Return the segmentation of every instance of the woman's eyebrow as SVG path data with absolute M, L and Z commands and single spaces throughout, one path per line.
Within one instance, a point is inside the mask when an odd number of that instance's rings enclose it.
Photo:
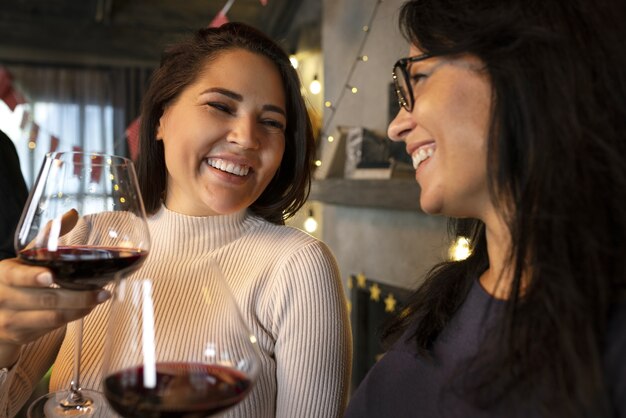
M 231 90 L 219 87 L 214 87 L 204 90 L 199 94 L 202 95 L 208 93 L 216 93 L 221 94 L 239 102 L 243 102 L 243 97 L 242 95 Z M 270 104 L 263 105 L 263 110 L 268 111 L 272 111 L 280 114 L 286 117 L 286 113 L 284 109 L 278 106 Z
M 274 105 L 268 104 L 263 106 L 263 110 L 268 111 L 272 111 L 281 114 L 286 117 L 286 113 L 281 107 Z
M 240 102 L 244 100 L 242 95 L 235 92 L 234 91 L 223 88 L 217 87 L 213 87 L 205 90 L 200 93 L 200 95 L 202 95 L 208 93 L 218 93 L 226 96 L 232 99 Z

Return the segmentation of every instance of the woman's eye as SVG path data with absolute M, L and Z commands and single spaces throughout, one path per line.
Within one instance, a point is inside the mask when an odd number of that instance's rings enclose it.
M 271 119 L 264 119 L 260 122 L 268 127 L 277 129 L 281 131 L 285 131 L 285 127 L 283 123 L 279 121 Z
M 226 113 L 231 114 L 233 113 L 232 109 L 228 106 L 222 103 L 218 102 L 208 102 L 207 105 L 218 110 Z
M 427 77 L 427 75 L 422 73 L 415 73 L 410 75 L 410 81 L 413 86 L 417 85 L 419 82 Z

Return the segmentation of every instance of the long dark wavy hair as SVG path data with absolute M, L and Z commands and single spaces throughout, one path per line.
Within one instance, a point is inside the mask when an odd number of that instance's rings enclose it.
M 626 45 L 624 2 L 581 0 L 416 0 L 405 3 L 400 12 L 400 26 L 405 38 L 429 54 L 449 56 L 468 53 L 483 60 L 493 88 L 492 118 L 488 143 L 488 171 L 492 199 L 504 215 L 513 241 L 509 260 L 513 268 L 512 290 L 501 317 L 483 345 L 462 373 L 472 373 L 472 381 L 462 391 L 477 407 L 490 408 L 501 402 L 519 402 L 534 398 L 542 415 L 564 417 L 611 416 L 603 367 L 604 341 L 610 311 L 619 295 L 623 298 L 626 281 Z M 441 263 L 432 269 L 405 309 L 384 333 L 389 342 L 410 326 L 418 327 L 412 337 L 423 355 L 429 355 L 435 340 L 463 302 L 474 280 L 489 267 L 484 224 L 476 219 L 451 220 L 451 234 L 470 236 L 474 251 L 465 261 Z M 522 277 L 529 282 L 522 292 Z
M 315 146 L 311 124 L 300 90 L 300 80 L 283 49 L 259 30 L 241 23 L 228 23 L 216 28 L 200 29 L 192 36 L 168 48 L 162 56 L 160 67 L 154 72 L 142 102 L 140 137 L 140 151 L 137 163 L 138 178 L 147 213 L 155 213 L 161 205 L 167 182 L 163 143 L 155 139 L 159 120 L 168 104 L 175 100 L 187 86 L 193 83 L 203 68 L 221 53 L 235 49 L 242 49 L 265 56 L 274 63 L 281 77 L 285 91 L 287 119 L 285 134 L 285 151 L 277 173 L 260 196 L 248 209 L 272 223 L 284 224 L 284 220 L 294 215 L 307 199 L 310 191 L 312 164 Z

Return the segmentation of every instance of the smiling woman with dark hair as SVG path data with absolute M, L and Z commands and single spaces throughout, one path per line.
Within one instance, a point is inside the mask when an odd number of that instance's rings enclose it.
M 400 26 L 410 44 L 409 57 L 396 62 L 393 73 L 401 109 L 388 128 L 390 139 L 404 142 L 413 159 L 416 180 L 421 188 L 420 203 L 424 212 L 451 217 L 454 235 L 470 237 L 472 253 L 466 260 L 443 263 L 433 268 L 406 308 L 386 330 L 391 349 L 372 369 L 352 398 L 346 417 L 626 417 L 626 88 L 626 8 L 623 1 L 566 0 L 415 0 L 406 2 L 400 11 Z

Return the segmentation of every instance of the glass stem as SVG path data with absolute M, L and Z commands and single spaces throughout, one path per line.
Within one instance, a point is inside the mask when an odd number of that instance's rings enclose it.
M 76 336 L 74 358 L 74 363 L 73 378 L 71 384 L 71 391 L 75 392 L 79 391 L 80 387 L 80 375 L 81 357 L 82 351 L 83 329 L 83 317 L 75 321 L 76 327 Z
M 83 320 L 82 318 L 75 321 L 76 338 L 74 352 L 74 364 L 73 377 L 67 398 L 61 402 L 62 407 L 71 408 L 78 406 L 83 406 L 88 400 L 84 399 L 80 391 L 80 371 L 82 347 L 83 335 Z

